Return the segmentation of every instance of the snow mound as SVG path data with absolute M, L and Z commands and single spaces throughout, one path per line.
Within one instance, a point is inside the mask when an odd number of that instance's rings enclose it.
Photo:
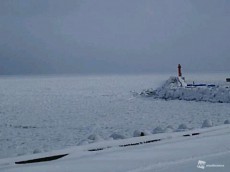
M 124 135 L 116 133 L 114 133 L 109 137 L 112 138 L 115 140 L 124 139 L 126 138 Z
M 135 130 L 133 134 L 133 137 L 138 137 L 150 135 L 152 134 L 150 132 L 146 130 L 142 131 L 138 130 Z
M 166 130 L 164 131 L 169 133 L 170 132 L 174 132 L 174 127 L 172 125 L 168 125 L 165 129 Z
M 77 145 L 77 146 L 88 145 L 90 143 L 86 140 L 81 140 Z
M 187 125 L 185 124 L 181 124 L 177 127 L 179 128 L 175 131 L 184 131 L 189 129 Z
M 165 128 L 168 129 L 174 130 L 173 129 L 175 128 L 171 125 L 169 125 Z
M 93 134 L 89 135 L 86 139 L 81 140 L 78 144 L 78 146 L 85 145 L 98 142 L 105 140 L 99 135 L 97 134 Z
M 179 129 L 184 129 L 182 130 L 188 129 L 187 125 L 185 124 L 180 124 L 178 128 Z
M 166 130 L 159 126 L 157 127 L 153 130 L 153 134 L 164 133 L 165 131 Z
M 213 124 L 211 120 L 204 120 L 202 126 L 202 128 L 211 127 L 213 126 Z
M 140 93 L 142 96 L 158 98 L 168 100 L 174 100 L 179 99 L 177 100 L 198 101 L 203 101 L 217 103 L 230 103 L 230 87 L 228 86 L 221 86 L 201 84 L 195 85 L 191 84 L 187 86 L 183 87 L 179 78 L 177 77 L 170 77 L 162 86 L 155 90 L 151 89 L 145 90 Z
M 37 154 L 43 152 L 39 149 L 35 149 L 33 152 L 33 154 Z
M 100 136 L 96 134 L 93 134 L 89 136 L 88 139 L 94 141 L 98 141 L 102 140 Z

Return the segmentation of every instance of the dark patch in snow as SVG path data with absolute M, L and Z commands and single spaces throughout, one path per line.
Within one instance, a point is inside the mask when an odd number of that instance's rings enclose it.
M 131 143 L 127 144 L 119 145 L 119 147 L 123 147 L 136 146 L 138 145 L 151 143 L 161 141 L 161 139 L 153 139 L 155 140 L 150 140 L 141 142 Z M 91 152 L 104 150 L 112 147 L 103 147 L 105 148 L 100 148 L 90 149 L 87 151 L 91 151 Z
M 161 139 L 156 139 L 152 140 L 146 141 L 143 143 L 151 143 L 161 141 Z
M 201 133 L 192 133 L 192 136 L 199 135 Z
M 138 142 L 140 143 L 132 143 L 123 145 L 119 145 L 119 147 L 125 147 L 130 146 L 134 146 L 139 145 L 144 143 L 142 142 Z
M 38 127 L 34 126 L 28 126 L 18 125 L 12 126 L 14 125 L 8 125 L 8 127 L 16 128 L 25 129 L 36 129 Z
M 194 133 L 190 134 L 185 134 L 182 136 L 186 137 L 199 135 L 201 133 Z
M 22 161 L 15 162 L 15 164 L 25 164 L 36 163 L 50 161 L 56 160 L 68 155 L 69 154 L 61 154 L 63 155 L 58 155 L 46 157 L 38 158 L 39 159 L 34 159 L 30 160 Z
M 135 130 L 133 134 L 134 137 L 139 137 L 146 136 L 151 134 L 149 131 L 145 130 L 146 131 Z
M 125 147 L 130 146 L 134 146 L 142 144 L 146 144 L 156 142 L 161 141 L 161 139 L 153 139 L 155 140 L 150 140 L 142 142 L 132 143 L 123 145 L 119 145 L 119 147 Z
M 94 149 L 90 149 L 87 151 L 93 151 L 91 152 L 96 151 L 100 151 L 105 149 L 107 148 L 96 148 Z
M 230 124 L 230 120 L 226 120 L 225 119 L 224 124 Z

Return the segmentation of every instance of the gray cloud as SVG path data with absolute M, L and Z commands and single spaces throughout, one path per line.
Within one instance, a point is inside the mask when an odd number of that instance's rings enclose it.
M 5 16 L 24 17 L 30 17 L 38 15 L 55 16 L 59 16 L 68 14 L 72 11 L 77 10 L 81 2 L 81 0 L 68 0 L 64 2 L 63 0 L 20 0 L 22 1 L 14 0 L 1 0 L 0 13 L 1 16 Z
M 230 35 L 230 12 L 229 8 L 230 2 L 227 0 L 178 0 L 174 1 L 164 0 L 159 1 L 155 0 L 146 0 L 142 1 L 136 0 L 119 0 L 115 1 L 105 0 L 86 0 L 82 1 L 70 0 L 2 0 L 0 3 L 0 67 L 2 74 L 32 74 L 55 73 L 129 73 L 152 72 L 166 72 L 173 71 L 178 63 L 182 63 L 186 67 L 188 71 L 229 71 Z

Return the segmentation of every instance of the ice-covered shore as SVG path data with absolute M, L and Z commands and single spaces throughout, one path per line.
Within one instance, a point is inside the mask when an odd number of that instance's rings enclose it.
M 122 76 L 109 76 L 101 77 L 97 76 L 81 77 L 46 77 L 0 78 L 0 119 L 0 159 L 24 155 L 42 153 L 78 145 L 85 145 L 100 142 L 107 140 L 116 140 L 124 138 L 130 138 L 134 136 L 162 133 L 170 133 L 175 131 L 188 130 L 203 127 L 202 122 L 208 119 L 207 125 L 217 126 L 225 123 L 229 123 L 229 117 L 230 107 L 228 103 L 190 102 L 192 101 L 166 101 L 159 99 L 152 100 L 144 98 L 140 98 L 137 93 L 139 93 L 145 88 L 150 88 L 157 89 L 162 83 L 168 79 L 168 74 L 164 75 L 158 75 Z M 200 75 L 189 76 L 190 80 L 195 80 L 196 82 L 201 81 L 211 82 L 215 84 L 222 85 L 221 80 L 227 75 L 221 75 L 208 75 L 204 76 Z M 129 92 L 134 89 L 135 96 Z
M 157 98 L 168 100 L 172 100 L 179 99 L 177 100 L 197 101 L 203 101 L 217 103 L 230 103 L 230 87 L 226 85 L 206 85 L 194 86 L 191 84 L 190 86 L 182 87 L 180 81 L 178 77 L 170 77 L 163 85 L 155 90 L 153 89 L 149 89 L 145 90 L 140 93 L 143 96 L 145 96 Z

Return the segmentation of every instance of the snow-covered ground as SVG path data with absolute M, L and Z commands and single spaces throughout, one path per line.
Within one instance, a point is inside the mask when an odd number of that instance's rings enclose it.
M 230 168 L 230 124 L 220 126 L 181 132 L 169 133 L 165 133 L 114 141 L 106 141 L 83 146 L 74 147 L 63 150 L 40 154 L 0 160 L 0 171 L 5 172 L 32 172 L 30 171 L 37 172 L 43 171 L 50 172 L 70 172 L 74 171 L 95 172 L 144 172 L 153 172 L 184 171 L 188 172 L 201 171 L 204 169 L 208 171 L 229 172 Z M 20 162 L 58 155 L 67 155 L 59 159 L 51 161 L 26 164 L 18 164 Z
M 128 76 L 67 76 L 33 77 L 0 77 L 0 158 L 14 157 L 27 154 L 34 154 L 57 150 L 73 146 L 80 145 L 108 140 L 130 138 L 142 133 L 147 134 L 154 134 L 162 132 L 170 133 L 175 131 L 188 130 L 195 128 L 201 128 L 204 120 L 210 120 L 213 126 L 222 125 L 226 119 L 230 120 L 230 107 L 228 103 L 191 102 L 175 100 L 171 101 L 160 100 L 137 96 L 143 89 L 151 88 L 156 89 L 168 79 L 169 75 L 144 75 Z M 195 75 L 190 77 L 191 79 L 204 81 L 212 81 L 212 83 L 219 83 L 224 81 L 227 75 Z

